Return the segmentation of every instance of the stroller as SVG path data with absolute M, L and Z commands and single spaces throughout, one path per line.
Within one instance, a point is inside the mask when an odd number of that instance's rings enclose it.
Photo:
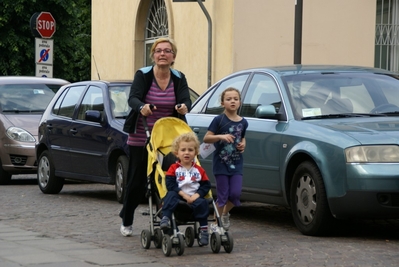
M 185 245 L 192 247 L 196 238 L 200 247 L 199 236 L 200 232 L 199 227 L 199 223 L 193 219 L 192 210 L 186 202 L 181 201 L 172 216 L 171 221 L 171 229 L 165 232 L 160 229 L 160 221 L 162 217 L 162 198 L 166 195 L 167 191 L 165 181 L 166 176 L 165 174 L 171 164 L 176 161 L 176 157 L 171 151 L 171 146 L 174 138 L 184 133 L 193 131 L 186 123 L 179 119 L 172 117 L 165 117 L 156 121 L 150 134 L 144 117 L 143 121 L 147 136 L 147 143 L 146 147 L 148 152 L 147 179 L 147 185 L 146 196 L 149 201 L 149 209 L 150 223 L 149 229 L 143 230 L 141 234 L 141 244 L 144 249 L 149 249 L 152 240 L 156 248 L 161 248 L 165 256 L 170 256 L 173 247 L 178 255 L 183 255 L 185 249 Z M 213 200 L 211 190 L 206 197 L 210 205 L 212 204 L 216 218 L 209 221 L 216 221 L 218 226 L 218 230 L 210 234 L 210 245 L 213 252 L 218 253 L 222 245 L 227 253 L 230 253 L 233 249 L 234 244 L 232 235 L 223 229 L 220 217 L 217 210 L 215 202 Z M 184 235 L 178 228 L 182 225 L 187 225 Z

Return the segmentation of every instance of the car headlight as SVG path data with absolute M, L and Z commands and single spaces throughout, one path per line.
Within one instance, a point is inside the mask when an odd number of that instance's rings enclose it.
M 345 149 L 346 159 L 347 163 L 399 163 L 399 146 L 389 145 L 383 146 L 360 146 L 352 147 Z
M 35 138 L 27 131 L 21 128 L 15 127 L 11 127 L 7 129 L 6 133 L 9 138 L 16 141 L 23 142 L 35 142 Z

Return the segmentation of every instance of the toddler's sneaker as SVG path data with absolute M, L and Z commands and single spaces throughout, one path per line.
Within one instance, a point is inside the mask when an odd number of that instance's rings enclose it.
M 199 245 L 201 246 L 205 246 L 208 245 L 209 239 L 209 234 L 207 230 L 201 230 L 200 232 L 199 239 L 200 237 L 199 241 Z
M 222 223 L 223 224 L 223 228 L 227 231 L 229 230 L 230 225 L 230 221 L 229 219 L 230 215 L 228 212 L 227 214 L 223 214 L 221 217 Z
M 170 228 L 170 219 L 168 217 L 164 216 L 163 217 L 160 222 L 160 227 L 162 230 L 166 230 Z
M 132 225 L 126 227 L 121 224 L 120 231 L 122 235 L 126 237 L 128 236 L 132 236 L 133 232 L 133 228 Z

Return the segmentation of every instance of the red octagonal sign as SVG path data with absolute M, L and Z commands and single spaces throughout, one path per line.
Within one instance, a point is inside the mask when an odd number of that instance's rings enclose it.
M 42 37 L 43 38 L 51 38 L 55 32 L 56 30 L 56 24 L 55 20 L 51 14 L 52 13 L 46 12 L 41 12 L 38 16 L 36 20 L 36 29 Z

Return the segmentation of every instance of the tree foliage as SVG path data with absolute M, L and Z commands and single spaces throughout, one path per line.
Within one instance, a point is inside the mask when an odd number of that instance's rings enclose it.
M 72 82 L 82 80 L 88 80 L 91 76 L 90 70 L 91 52 L 91 0 L 1 0 L 0 8 L 0 75 L 22 75 L 35 76 L 36 65 L 35 62 L 35 38 L 31 30 L 30 21 L 34 13 L 43 11 L 50 12 L 56 21 L 56 31 L 52 38 L 54 40 L 53 63 L 53 77 L 62 78 Z

